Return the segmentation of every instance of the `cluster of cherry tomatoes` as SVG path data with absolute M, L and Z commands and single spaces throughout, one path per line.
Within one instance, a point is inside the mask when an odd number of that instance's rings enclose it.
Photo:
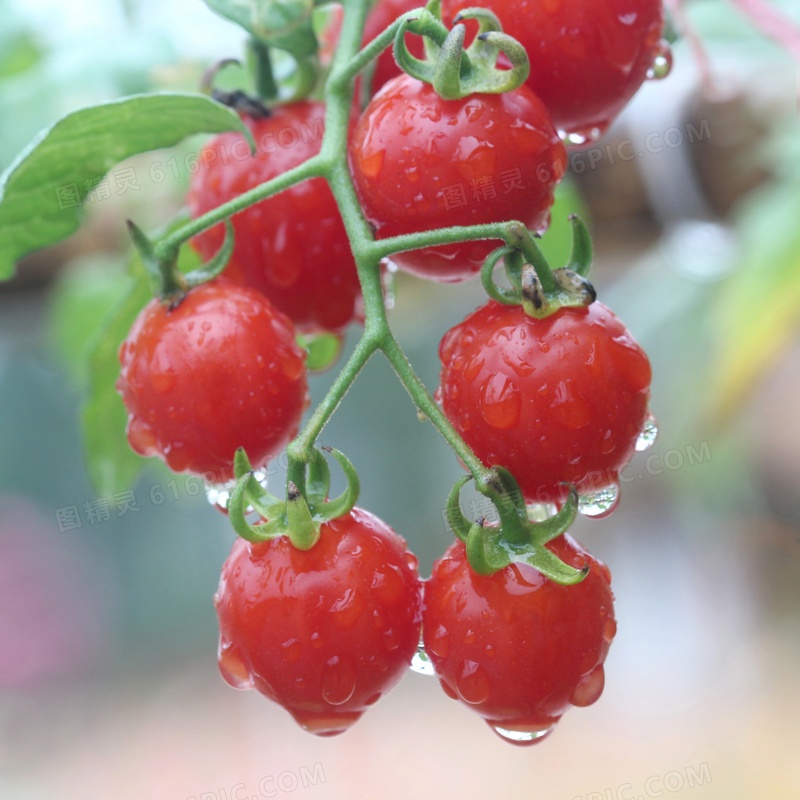
M 352 506 L 335 518 L 318 517 L 313 547 L 298 549 L 286 535 L 236 543 L 224 567 L 215 601 L 220 623 L 220 670 L 231 686 L 255 689 L 285 707 L 306 730 L 322 735 L 341 733 L 398 681 L 413 659 L 430 664 L 448 695 L 470 707 L 507 741 L 528 745 L 545 737 L 568 707 L 593 703 L 603 690 L 603 663 L 616 630 L 609 570 L 564 533 L 546 540 L 547 549 L 584 578 L 571 586 L 560 585 L 518 558 L 491 574 L 480 574 L 469 564 L 470 536 L 450 546 L 424 582 L 403 539 L 370 513 Z M 377 239 L 453 226 L 520 220 L 534 233 L 546 230 L 554 188 L 567 168 L 566 144 L 596 138 L 665 56 L 661 0 L 483 0 L 528 51 L 532 69 L 527 83 L 511 91 L 444 101 L 431 86 L 402 72 L 385 53 L 372 76 L 373 95 L 349 133 L 349 167 L 355 193 Z M 118 386 L 129 412 L 128 440 L 137 453 L 161 456 L 173 470 L 203 473 L 221 482 L 233 474 L 238 447 L 259 467 L 294 438 L 308 401 L 306 356 L 295 335 L 340 334 L 363 315 L 358 274 L 339 208 L 325 180 L 315 177 L 248 208 L 234 216 L 235 248 L 222 276 L 167 304 L 156 298 L 144 310 L 120 350 L 122 371 Z M 646 356 L 611 310 L 594 301 L 545 315 L 529 315 L 526 306 L 492 299 L 443 336 L 440 346 L 442 369 L 437 399 L 454 428 L 486 467 L 500 465 L 512 474 L 526 506 L 570 505 L 573 485 L 585 499 L 610 494 L 648 425 L 650 366 Z M 268 116 L 243 116 L 259 148 L 255 158 L 233 158 L 240 133 L 216 136 L 192 182 L 187 204 L 195 217 L 304 162 L 321 150 L 325 109 L 322 101 L 306 99 L 272 108 Z M 411 250 L 391 256 L 395 266 L 420 277 L 451 283 L 475 276 L 500 241 L 479 240 Z M 365 42 L 417 2 L 381 0 L 366 23 Z M 219 250 L 225 233 L 221 224 L 194 238 L 193 245 L 207 259 Z M 323 479 L 305 488 L 324 507 L 328 485 Z M 459 7 L 446 0 L 441 17 L 450 23 Z

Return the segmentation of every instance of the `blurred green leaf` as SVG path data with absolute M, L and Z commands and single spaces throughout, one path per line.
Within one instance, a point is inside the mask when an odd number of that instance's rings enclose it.
M 82 215 L 81 205 L 92 187 L 92 181 L 98 181 L 116 164 L 132 155 L 174 145 L 189 135 L 237 130 L 245 134 L 252 145 L 252 138 L 236 113 L 205 96 L 173 93 L 164 93 L 129 97 L 84 109 L 67 115 L 39 135 L 0 177 L 0 280 L 13 275 L 15 261 L 27 253 L 54 243 L 71 234 L 79 227 Z
M 89 378 L 89 396 L 83 412 L 83 431 L 88 474 L 92 485 L 100 496 L 111 496 L 131 487 L 146 461 L 131 450 L 126 437 L 127 411 L 115 387 L 120 369 L 117 352 L 139 312 L 151 298 L 148 284 L 145 278 L 131 279 L 126 294 L 105 321 L 90 343 Z
M 800 180 L 797 174 L 783 173 L 783 180 L 751 195 L 741 210 L 737 226 L 740 235 L 738 268 L 720 289 L 715 298 L 714 323 L 716 350 L 709 385 L 714 387 L 710 412 L 717 418 L 724 420 L 734 413 L 761 376 L 779 357 L 795 336 L 800 322 Z
M 0 81 L 25 72 L 35 66 L 40 60 L 43 53 L 31 35 L 24 33 L 7 45 L 0 51 Z
M 88 376 L 88 345 L 102 325 L 110 309 L 114 307 L 129 287 L 130 280 L 117 256 L 99 255 L 77 259 L 66 266 L 60 273 L 51 298 L 49 325 L 50 341 L 58 358 L 65 366 L 76 383 L 83 386 Z

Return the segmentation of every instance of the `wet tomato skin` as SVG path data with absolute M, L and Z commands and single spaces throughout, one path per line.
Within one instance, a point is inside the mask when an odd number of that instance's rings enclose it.
M 287 709 L 304 729 L 321 736 L 342 733 L 399 680 L 406 671 L 418 644 L 421 619 L 421 586 L 416 559 L 407 549 L 404 540 L 376 516 L 356 507 L 349 514 L 322 525 L 319 542 L 307 551 L 297 550 L 285 536 L 255 545 L 238 538 L 223 568 L 215 601 L 220 627 L 219 667 L 225 680 L 236 688 L 253 688 Z
M 621 321 L 599 301 L 583 308 L 563 308 L 541 321 L 526 315 L 521 306 L 505 306 L 492 300 L 447 332 L 440 343 L 441 377 L 437 396 L 446 415 L 486 466 L 502 465 L 512 472 L 528 502 L 545 503 L 562 500 L 567 492 L 560 482 L 572 482 L 583 495 L 613 485 L 635 451 L 636 441 L 646 420 L 651 372 L 648 358 Z
M 477 575 L 469 566 L 464 544 L 457 540 L 433 566 L 431 578 L 425 584 L 423 626 L 425 648 L 445 692 L 484 718 L 490 726 L 521 734 L 532 733 L 537 737 L 519 744 L 531 744 L 547 735 L 570 705 L 587 706 L 599 699 L 604 683 L 603 664 L 616 631 L 609 569 L 589 554 L 567 534 L 546 545 L 564 561 L 578 569 L 589 563 L 590 571 L 581 583 L 568 587 L 556 585 L 527 564 L 513 564 L 490 576 Z
M 262 464 L 280 452 L 297 432 L 302 413 L 308 403 L 305 352 L 296 343 L 292 322 L 255 290 L 221 278 L 195 288 L 174 308 L 155 298 L 142 310 L 118 352 L 122 370 L 116 386 L 128 411 L 127 437 L 132 448 L 143 456 L 160 456 L 173 471 L 207 474 L 211 482 L 221 483 L 231 479 L 234 453 L 239 446 L 244 446 L 253 464 Z
M 335 199 L 324 179 L 316 178 L 302 182 L 231 217 L 235 233 L 234 252 L 224 274 L 238 283 L 255 287 L 288 316 L 300 332 L 339 331 L 362 316 L 360 285 L 349 242 Z M 242 117 L 257 143 L 257 153 L 252 158 L 244 136 L 233 131 L 213 138 L 200 155 L 198 170 L 192 175 L 187 201 L 193 219 L 304 162 L 320 151 L 324 135 L 325 104 L 315 101 L 302 101 L 273 108 L 269 117 L 261 119 Z M 225 228 L 219 224 L 193 238 L 191 243 L 204 259 L 210 259 L 221 247 Z
M 603 133 L 641 86 L 659 51 L 664 21 L 662 0 L 484 0 L 483 5 L 498 16 L 505 31 L 515 37 L 525 48 L 531 64 L 531 71 L 526 83 L 541 99 L 550 112 L 557 127 L 569 133 L 585 133 L 594 128 Z M 443 17 L 447 22 L 464 6 L 455 0 L 443 0 Z
M 367 105 L 352 135 L 349 150 L 350 169 L 365 214 L 374 227 L 377 239 L 450 226 L 521 220 L 534 231 L 547 228 L 554 189 L 566 168 L 566 152 L 544 107 L 534 94 L 524 87 L 499 95 L 478 94 L 459 100 L 445 101 L 430 86 L 404 74 L 386 83 Z M 409 251 L 393 255 L 391 260 L 407 272 L 445 282 L 453 282 L 475 276 L 487 255 L 502 242 L 483 240 Z

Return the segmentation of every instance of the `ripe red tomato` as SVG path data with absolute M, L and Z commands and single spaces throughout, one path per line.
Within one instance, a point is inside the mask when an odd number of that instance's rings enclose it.
M 434 565 L 430 579 L 425 584 L 423 626 L 425 650 L 446 693 L 475 711 L 506 740 L 519 745 L 533 744 L 546 736 L 570 705 L 587 706 L 598 700 L 604 685 L 604 661 L 616 630 L 609 570 L 566 534 L 546 545 L 565 562 L 579 569 L 588 563 L 591 570 L 582 582 L 573 586 L 558 586 L 529 565 L 514 563 L 490 576 L 477 575 L 468 565 L 464 543 L 456 541 Z
M 589 494 L 616 484 L 619 472 L 632 456 L 647 415 L 651 370 L 648 358 L 620 320 L 599 301 L 581 308 L 562 308 L 547 319 L 527 317 L 521 306 L 506 306 L 491 300 L 445 334 L 440 345 L 442 368 L 438 397 L 445 413 L 484 464 L 503 466 L 512 472 L 528 502 L 547 503 L 567 496 L 561 481 L 573 483 L 581 494 Z
M 300 332 L 338 331 L 362 316 L 360 286 L 351 249 L 336 202 L 324 178 L 316 178 L 299 184 L 278 195 L 251 206 L 232 218 L 235 234 L 234 253 L 224 275 L 238 282 L 258 289 L 294 322 Z M 324 103 L 304 101 L 273 108 L 269 117 L 262 119 L 242 118 L 252 132 L 259 150 L 253 158 L 242 134 L 230 132 L 216 136 L 200 155 L 199 168 L 192 177 L 187 202 L 193 218 L 304 162 L 320 151 L 324 133 Z M 191 240 L 202 257 L 209 260 L 221 247 L 225 226 L 217 225 Z
M 419 640 L 421 616 L 421 588 L 416 559 L 407 549 L 405 541 L 374 515 L 356 507 L 347 515 L 322 525 L 319 541 L 307 552 L 295 548 L 285 536 L 256 545 L 238 539 L 224 565 L 215 601 L 220 627 L 219 669 L 226 681 L 237 689 L 253 688 L 287 709 L 305 730 L 322 736 L 336 735 L 350 727 L 364 711 L 397 683 L 408 667 Z
M 603 133 L 642 84 L 657 55 L 662 51 L 661 36 L 664 22 L 662 0 L 482 0 L 481 5 L 497 14 L 505 31 L 517 39 L 528 52 L 531 68 L 527 84 L 542 100 L 560 130 L 594 139 Z M 455 0 L 443 0 L 443 18 L 448 21 L 469 4 Z
M 463 99 L 447 101 L 438 96 L 431 86 L 406 75 L 391 80 L 373 97 L 358 122 L 349 147 L 350 168 L 364 213 L 373 225 L 378 239 L 448 226 L 476 224 L 518 219 L 536 231 L 547 227 L 554 188 L 566 168 L 566 152 L 541 101 L 525 87 L 500 95 L 476 94 Z M 459 281 L 477 274 L 485 258 L 500 242 L 481 240 L 394 254 L 391 259 L 405 271 L 442 281 Z
M 303 410 L 308 403 L 305 352 L 296 344 L 292 323 L 256 290 L 219 279 L 190 290 L 178 307 L 171 308 L 156 298 L 141 311 L 118 353 L 122 367 L 117 386 L 129 414 L 127 433 L 130 446 L 142 456 L 160 456 L 174 472 L 208 473 L 210 482 L 222 483 L 231 479 L 235 450 L 243 445 L 254 464 L 260 465 L 276 454 L 296 435 Z

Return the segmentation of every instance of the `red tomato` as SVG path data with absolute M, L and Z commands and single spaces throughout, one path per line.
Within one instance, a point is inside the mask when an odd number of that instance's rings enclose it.
M 581 569 L 587 562 L 591 568 L 585 580 L 574 586 L 558 586 L 529 565 L 514 563 L 490 576 L 477 575 L 469 566 L 464 544 L 457 540 L 433 566 L 432 575 L 425 585 L 423 627 L 425 648 L 445 692 L 481 716 L 504 740 L 521 745 L 533 744 L 545 737 L 570 705 L 588 706 L 599 698 L 604 686 L 604 661 L 616 630 L 609 570 L 565 534 L 546 546 L 568 564 Z
M 661 0 L 482 0 L 481 5 L 497 14 L 505 30 L 524 46 L 530 59 L 531 71 L 527 84 L 541 99 L 560 130 L 591 140 L 599 137 L 641 86 L 658 55 L 669 50 L 661 40 L 664 19 Z M 470 3 L 443 0 L 443 18 L 449 20 Z
M 257 288 L 294 322 L 300 332 L 339 331 L 352 321 L 361 318 L 360 287 L 351 248 L 336 202 L 324 178 L 316 178 L 299 184 L 278 195 L 251 206 L 232 218 L 235 234 L 235 249 L 224 275 L 240 283 Z M 320 151 L 324 132 L 324 103 L 303 101 L 274 108 L 266 119 L 242 118 L 253 134 L 259 151 L 252 158 L 243 135 L 231 132 L 216 136 L 200 155 L 198 171 L 192 176 L 187 202 L 193 218 L 302 163 Z M 191 242 L 203 258 L 210 259 L 221 246 L 225 228 L 220 224 L 194 238 Z
M 441 382 L 438 396 L 445 413 L 484 464 L 505 466 L 514 476 L 528 502 L 547 503 L 567 496 L 561 481 L 573 483 L 581 494 L 589 494 L 616 484 L 619 472 L 631 458 L 647 415 L 651 370 L 648 358 L 619 319 L 599 301 L 582 308 L 563 308 L 545 320 L 528 317 L 520 306 L 506 306 L 491 300 L 449 331 L 440 342 Z
M 296 343 L 292 323 L 256 290 L 219 279 L 192 289 L 178 307 L 171 308 L 155 298 L 142 310 L 118 353 L 122 367 L 117 386 L 129 414 L 127 434 L 131 447 L 142 456 L 160 456 L 174 472 L 208 473 L 210 482 L 223 483 L 233 478 L 233 459 L 237 447 L 244 446 L 254 465 L 261 465 L 277 454 L 296 435 L 303 410 L 308 403 L 305 353 Z
M 238 539 L 224 565 L 215 601 L 220 627 L 219 667 L 225 680 L 237 689 L 253 688 L 287 709 L 305 730 L 320 735 L 335 735 L 347 729 L 404 675 L 418 644 L 421 618 L 421 588 L 416 559 L 407 549 L 405 542 L 378 518 L 357 507 L 347 515 L 322 525 L 319 541 L 308 552 L 294 548 L 286 536 L 257 545 Z
M 554 190 L 566 167 L 566 152 L 541 101 L 525 87 L 500 95 L 476 94 L 460 100 L 443 101 L 431 86 L 404 74 L 386 84 L 370 102 L 357 124 L 349 149 L 351 171 L 364 212 L 376 231 L 377 239 L 449 226 L 520 220 L 534 230 L 546 229 Z M 501 242 L 484 240 L 404 252 L 391 257 L 403 269 L 420 276 L 448 282 L 463 280 L 477 274 L 486 256 Z

